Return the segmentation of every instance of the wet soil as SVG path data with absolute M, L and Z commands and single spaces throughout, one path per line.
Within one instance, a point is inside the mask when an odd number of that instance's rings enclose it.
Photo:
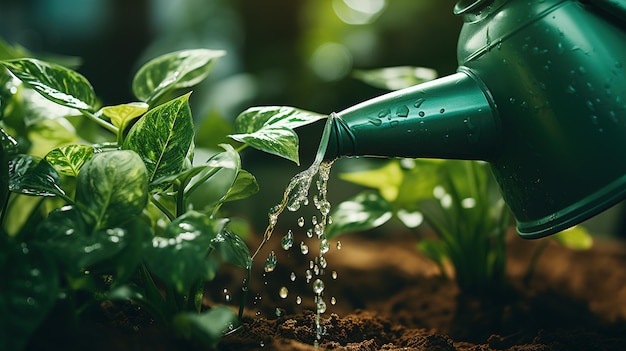
M 461 293 L 453 281 L 442 277 L 437 266 L 415 250 L 416 239 L 410 235 L 397 235 L 385 238 L 357 235 L 342 237 L 342 250 L 332 249 L 326 256 L 328 267 L 323 278 L 326 284 L 324 295 L 328 310 L 322 315 L 321 324 L 325 331 L 320 340 L 318 350 L 525 350 L 626 350 L 626 242 L 596 240 L 593 250 L 572 251 L 550 242 L 538 262 L 535 274 L 526 285 L 523 280 L 533 251 L 541 242 L 524 240 L 511 233 L 508 244 L 508 271 L 512 287 L 503 295 L 470 296 Z M 303 276 L 311 257 L 286 253 L 274 247 L 280 261 L 274 272 L 264 274 L 261 265 L 256 262 L 243 327 L 223 338 L 217 350 L 316 350 L 315 316 L 312 287 Z M 28 350 L 60 349 L 103 350 L 207 350 L 177 340 L 130 306 L 123 308 L 104 304 L 102 317 L 94 321 L 86 321 L 80 328 L 79 344 L 71 345 L 66 340 L 77 340 L 75 335 L 56 334 L 56 338 L 33 343 Z M 244 273 L 227 266 L 207 290 L 206 304 L 225 303 L 224 291 L 231 297 L 231 306 L 236 309 L 241 297 L 239 293 Z M 285 299 L 279 295 L 279 289 L 284 286 L 290 291 Z M 334 270 L 339 277 L 334 281 L 329 273 Z M 290 279 L 291 271 L 297 275 L 295 282 Z M 337 300 L 336 304 L 329 303 L 332 296 Z M 298 296 L 303 302 L 296 303 Z
M 337 301 L 322 316 L 322 325 L 326 332 L 319 341 L 319 349 L 347 350 L 626 350 L 626 245 L 621 242 L 597 240 L 593 249 L 586 251 L 574 251 L 566 249 L 551 241 L 538 261 L 536 270 L 530 281 L 524 282 L 530 258 L 539 241 L 526 241 L 511 233 L 508 245 L 508 270 L 511 286 L 504 295 L 485 294 L 481 296 L 468 296 L 460 292 L 454 282 L 442 277 L 437 266 L 415 250 L 415 240 L 410 236 L 398 236 L 394 238 L 365 238 L 361 235 L 342 238 L 342 251 L 332 250 L 326 255 L 330 269 L 339 272 L 337 281 L 326 278 L 325 300 L 335 297 Z M 261 291 L 251 312 L 260 315 L 248 317 L 242 330 L 225 338 L 219 346 L 219 350 L 313 350 L 316 337 L 311 288 L 304 282 L 298 283 L 287 280 L 290 270 L 303 268 L 279 264 L 278 271 L 270 273 L 283 279 L 281 284 L 266 276 L 256 288 Z M 286 299 L 279 298 L 278 290 L 282 283 L 291 291 Z M 310 299 L 300 305 L 294 303 L 297 296 Z M 306 262 L 299 262 L 300 267 L 306 267 Z

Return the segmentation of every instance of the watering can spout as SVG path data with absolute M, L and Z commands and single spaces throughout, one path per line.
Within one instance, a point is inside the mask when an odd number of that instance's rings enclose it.
M 431 158 L 485 160 L 489 159 L 497 149 L 500 138 L 497 114 L 488 92 L 481 83 L 470 71 L 463 70 L 455 74 L 381 96 L 356 105 L 333 115 L 332 130 L 326 153 L 326 159 L 332 159 L 342 156 L 357 156 Z
M 544 0 L 540 1 L 504 0 L 458 0 L 454 13 L 463 17 L 464 24 L 459 37 L 457 52 L 459 68 L 455 74 L 369 100 L 333 115 L 331 135 L 326 154 L 328 160 L 343 156 L 417 157 L 484 160 L 488 162 L 503 196 L 516 218 L 518 234 L 526 238 L 538 238 L 558 232 L 593 216 L 626 198 L 626 51 L 626 5 L 623 1 L 601 0 Z

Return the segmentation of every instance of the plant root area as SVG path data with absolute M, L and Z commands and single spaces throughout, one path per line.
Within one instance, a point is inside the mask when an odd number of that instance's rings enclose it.
M 325 256 L 329 264 L 321 278 L 325 282 L 324 299 L 328 308 L 319 321 L 324 332 L 315 348 L 316 334 L 313 282 L 307 282 L 304 276 L 312 258 L 274 247 L 279 260 L 276 269 L 268 274 L 263 271 L 263 262 L 255 262 L 242 326 L 223 337 L 216 350 L 436 350 L 440 351 L 465 350 L 482 351 L 501 350 L 520 351 L 553 350 L 626 350 L 626 243 L 619 241 L 603 241 L 598 239 L 590 251 L 571 251 L 550 240 L 538 261 L 531 279 L 524 279 L 532 254 L 541 242 L 524 240 L 510 232 L 507 247 L 509 288 L 497 294 L 488 291 L 471 295 L 460 292 L 454 280 L 443 278 L 438 266 L 417 251 L 415 238 L 407 233 L 384 237 L 348 235 L 341 238 L 342 250 L 333 247 Z M 77 335 L 57 335 L 55 339 L 37 339 L 28 350 L 70 349 L 83 350 L 149 350 L 153 351 L 212 350 L 204 346 L 178 339 L 149 320 L 146 315 L 127 305 L 106 305 L 99 320 L 84 322 L 79 328 L 80 342 L 68 346 L 68 340 L 77 340 Z M 224 267 L 217 278 L 208 284 L 205 305 L 226 304 L 237 310 L 241 299 L 241 287 L 245 272 L 233 267 Z M 267 253 L 263 252 L 256 261 L 262 261 Z M 288 294 L 280 293 L 282 286 L 288 290 Z M 337 271 L 337 279 L 332 279 L 332 271 Z M 292 271 L 297 277 L 292 281 Z

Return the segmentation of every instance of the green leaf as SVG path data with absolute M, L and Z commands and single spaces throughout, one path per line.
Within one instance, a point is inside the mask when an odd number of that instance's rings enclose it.
M 551 236 L 551 238 L 563 246 L 570 249 L 575 250 L 586 250 L 590 249 L 593 245 L 593 237 L 589 233 L 583 226 L 577 225 L 562 231 Z
M 133 92 L 137 98 L 151 105 L 155 101 L 166 93 L 175 89 L 190 87 L 199 83 L 208 75 L 218 57 L 225 55 L 225 51 L 217 50 L 199 49 L 174 52 L 160 56 L 150 61 L 140 68 L 133 79 L 132 86 Z
M 40 325 L 54 306 L 59 290 L 59 276 L 56 265 L 50 258 L 46 251 L 40 249 L 36 246 L 23 243 L 9 248 L 3 247 L 2 254 L 6 255 L 4 262 L 0 262 L 0 272 L 3 278 L 0 282 L 0 339 L 0 350 L 22 350 L 32 334 Z
M 432 260 L 440 266 L 442 266 L 448 257 L 447 251 L 447 247 L 444 241 L 438 240 L 426 239 L 422 239 L 417 243 L 417 247 L 419 251 L 423 253 Z
M 84 163 L 91 159 L 94 154 L 94 147 L 86 145 L 73 144 L 73 145 L 64 146 L 51 151 L 45 156 L 45 160 L 60 174 L 76 177 Z
M 372 70 L 356 70 L 354 73 L 354 77 L 372 86 L 379 88 L 391 90 L 398 90 L 422 83 L 437 78 L 437 72 L 433 69 L 421 67 L 400 66 L 398 67 L 390 67 Z
M 142 259 L 142 252 L 145 242 L 151 240 L 150 227 L 137 217 L 131 218 L 119 226 L 95 231 L 91 230 L 86 224 L 80 211 L 72 206 L 65 206 L 51 212 L 37 230 L 37 239 L 45 244 L 46 249 L 55 255 L 57 260 L 65 266 L 68 273 L 80 278 L 87 269 L 92 273 L 113 274 L 114 283 L 119 283 L 125 281 L 132 275 Z
M 45 161 L 35 156 L 20 154 L 10 159 L 8 168 L 9 176 L 9 189 L 10 191 L 27 195 L 44 196 L 54 196 L 65 195 L 64 191 L 60 188 L 60 179 L 56 170 Z
M 152 246 L 146 253 L 145 259 L 149 270 L 163 281 L 169 287 L 182 294 L 187 294 L 193 285 L 199 281 L 211 278 L 215 273 L 208 262 L 207 257 L 212 245 L 212 241 L 225 226 L 227 220 L 217 220 L 195 211 L 190 211 L 168 224 L 163 235 L 154 237 L 152 241 Z
M 225 306 L 216 306 L 207 311 L 200 314 L 194 313 L 179 313 L 174 317 L 173 326 L 177 334 L 182 335 L 185 339 L 198 341 L 204 345 L 212 348 L 216 346 L 225 332 L 235 323 L 237 318 L 234 312 L 229 308 Z
M 189 94 L 187 94 L 157 107 L 147 112 L 130 130 L 123 144 L 123 149 L 133 150 L 140 155 L 146 166 L 150 183 L 160 178 L 176 174 L 182 171 L 187 161 L 187 155 L 192 145 L 194 133 L 193 122 L 188 102 Z M 160 191 L 165 190 L 167 185 L 152 186 L 151 190 Z
M 240 169 L 237 175 L 235 182 L 230 189 L 226 195 L 224 201 L 233 201 L 243 199 L 255 194 L 260 190 L 259 185 L 256 179 L 252 174 L 245 170 Z
M 148 111 L 149 107 L 148 105 L 142 102 L 137 102 L 131 103 L 103 107 L 100 112 L 110 119 L 112 124 L 121 130 L 125 129 L 131 121 L 141 116 Z
M 217 235 L 212 241 L 212 246 L 219 252 L 221 257 L 227 262 L 244 269 L 248 269 L 251 263 L 251 255 L 249 249 L 243 240 L 237 235 L 229 230 L 223 230 L 217 234 Z
M 327 237 L 330 239 L 347 232 L 357 232 L 372 229 L 380 226 L 388 221 L 392 216 L 392 209 L 390 205 L 379 193 L 372 191 L 364 191 L 349 199 L 339 204 L 331 213 L 333 219 L 332 224 L 328 226 Z
M 398 160 L 391 160 L 382 167 L 377 169 L 347 173 L 343 173 L 339 175 L 340 179 L 356 184 L 377 189 L 387 201 L 392 202 L 398 197 L 399 189 L 404 179 L 403 171 Z
M 0 64 L 8 69 L 19 79 L 25 84 L 50 100 L 61 105 L 72 108 L 92 111 L 96 110 L 97 100 L 95 93 L 91 85 L 86 78 L 74 71 L 58 65 L 30 58 L 1 61 Z
M 269 107 L 256 107 L 248 109 L 240 114 L 235 121 L 235 134 L 229 135 L 233 139 L 246 144 L 259 150 L 285 158 L 299 164 L 298 145 L 298 136 L 292 129 L 315 122 L 327 117 L 323 115 L 290 107 L 271 106 Z
M 36 156 L 43 157 L 51 150 L 58 147 L 78 142 L 79 140 L 73 127 L 66 119 L 58 119 L 54 120 L 48 119 L 39 121 L 39 122 L 29 127 L 27 135 L 28 139 L 31 143 L 28 153 Z
M 76 194 L 76 202 L 86 208 L 85 215 L 88 223 L 98 229 L 111 228 L 126 220 L 131 216 L 140 214 L 146 206 L 148 198 L 148 181 L 146 169 L 141 159 L 135 152 L 128 150 L 117 150 L 97 154 L 89 161 L 85 163 L 77 177 Z
M 214 155 L 207 161 L 206 165 L 200 167 L 200 171 L 183 181 L 184 192 L 189 202 L 198 208 L 212 208 L 223 201 L 233 186 L 237 178 L 241 165 L 241 161 L 238 153 L 229 144 L 221 144 L 225 151 Z

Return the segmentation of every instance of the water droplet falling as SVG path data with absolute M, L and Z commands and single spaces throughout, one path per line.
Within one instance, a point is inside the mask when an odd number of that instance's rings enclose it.
M 308 246 L 303 242 L 301 242 L 300 247 L 300 249 L 301 253 L 305 255 L 308 254 L 309 250 Z
M 276 255 L 274 251 L 271 251 L 266 260 L 264 266 L 264 271 L 267 272 L 271 272 L 275 269 L 277 264 L 277 260 Z
M 302 300 L 300 296 L 297 296 L 296 299 L 296 304 L 299 305 L 302 303 Z
M 282 239 L 281 241 L 281 245 L 284 250 L 289 250 L 293 245 L 293 233 L 290 229 Z
M 284 286 L 280 288 L 279 292 L 279 296 L 283 299 L 287 298 L 288 294 L 288 290 L 287 287 Z
M 337 241 L 336 246 L 337 250 L 341 250 L 342 249 L 342 245 L 341 241 Z
M 295 272 L 291 272 L 290 276 L 290 280 L 293 281 L 297 280 L 296 279 L 296 275 Z
M 297 225 L 300 227 L 303 227 L 305 224 L 305 219 L 303 217 L 299 217 L 297 221 Z
M 328 252 L 330 248 L 330 244 L 326 238 L 323 238 L 320 243 L 320 254 L 324 254 Z
M 313 290 L 315 293 L 319 295 L 320 294 L 323 292 L 325 287 L 323 281 L 320 279 L 316 279 L 313 284 Z

